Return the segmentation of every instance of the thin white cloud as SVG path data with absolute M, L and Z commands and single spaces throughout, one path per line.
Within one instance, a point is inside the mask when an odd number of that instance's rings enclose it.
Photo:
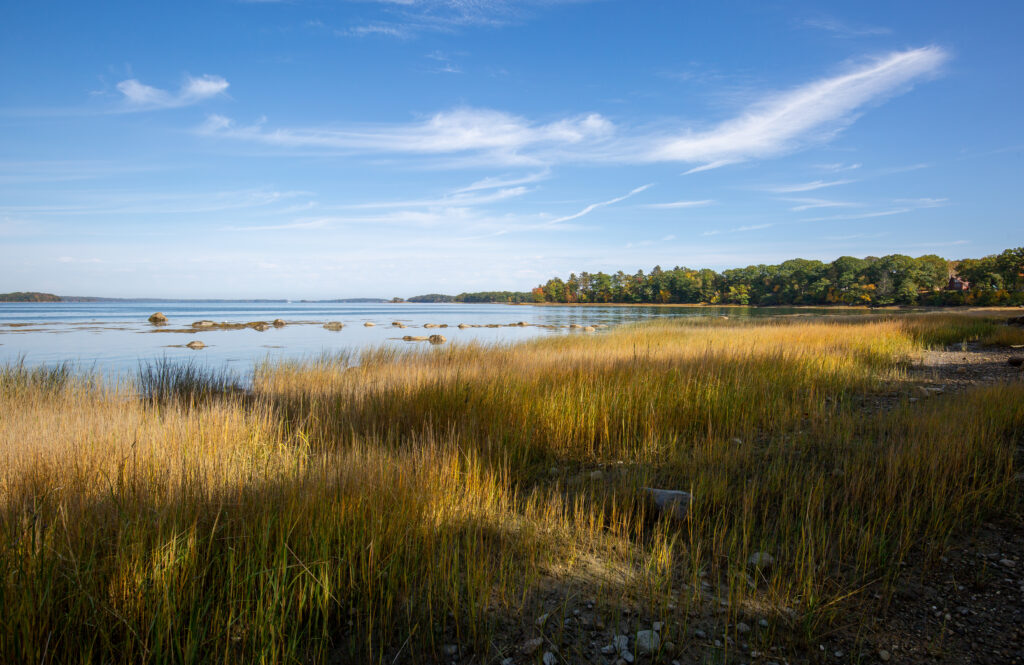
M 824 208 L 849 207 L 856 207 L 860 205 L 858 203 L 811 198 L 787 198 L 782 200 L 793 203 L 800 204 L 790 208 L 791 211 L 798 212 L 811 209 Z
M 816 164 L 815 167 L 824 171 L 837 172 L 849 171 L 858 169 L 862 167 L 861 163 L 848 164 L 840 162 L 838 163 Z
M 177 108 L 191 105 L 224 93 L 229 86 L 229 82 L 220 76 L 204 75 L 200 77 L 188 77 L 176 93 L 146 85 L 135 79 L 130 79 L 119 82 L 116 87 L 122 95 L 126 110 L 138 111 Z
M 892 34 L 892 30 L 886 27 L 878 26 L 852 24 L 830 17 L 819 17 L 802 20 L 801 26 L 827 31 L 841 37 L 879 36 Z
M 542 123 L 498 110 L 463 107 L 437 113 L 421 121 L 402 124 L 374 124 L 321 127 L 268 128 L 264 121 L 242 126 L 223 116 L 212 115 L 197 131 L 210 136 L 261 143 L 286 149 L 306 148 L 354 153 L 379 153 L 417 156 L 446 157 L 458 166 L 487 164 L 544 165 L 567 162 L 616 163 L 682 162 L 696 164 L 686 173 L 694 173 L 735 163 L 775 157 L 830 138 L 854 121 L 864 109 L 908 88 L 915 81 L 937 72 L 948 56 L 941 48 L 932 46 L 887 54 L 838 76 L 816 80 L 785 93 L 768 95 L 738 116 L 706 131 L 628 133 L 600 113 L 586 113 Z M 139 99 L 147 99 L 150 93 L 138 91 Z
M 825 181 L 819 180 L 805 183 L 801 183 L 790 185 L 782 185 L 765 188 L 765 191 L 782 194 L 785 193 L 795 193 L 812 191 L 824 188 L 848 184 L 856 181 L 853 180 L 842 179 L 843 180 Z
M 643 207 L 654 209 L 675 209 L 695 207 L 705 206 L 714 203 L 714 200 L 710 199 L 704 200 L 689 200 L 661 203 L 645 204 Z
M 545 179 L 550 176 L 550 170 L 545 170 L 529 174 L 516 178 L 508 178 L 490 177 L 479 180 L 467 186 L 455 190 L 454 193 L 459 194 L 488 189 L 505 188 L 534 183 Z
M 599 114 L 587 114 L 543 124 L 532 123 L 522 117 L 487 109 L 460 108 L 450 111 L 438 113 L 419 123 L 392 126 L 369 125 L 347 129 L 312 128 L 267 130 L 260 124 L 237 128 L 230 119 L 217 115 L 210 116 L 199 131 L 209 135 L 249 140 L 284 147 L 314 147 L 356 152 L 374 152 L 416 154 L 447 154 L 476 151 L 512 154 L 529 147 L 576 144 L 608 135 L 613 129 L 611 123 Z
M 708 131 L 692 133 L 667 141 L 653 148 L 648 156 L 649 160 L 715 163 L 727 163 L 774 156 L 794 150 L 804 144 L 832 136 L 838 130 L 852 122 L 857 112 L 866 106 L 904 89 L 915 80 L 936 72 L 948 58 L 944 49 L 934 46 L 891 53 L 841 75 L 812 82 L 785 93 L 768 97 L 754 105 L 739 117 L 727 121 Z
M 707 231 L 702 233 L 703 236 L 712 236 L 724 234 L 728 234 L 746 232 L 765 229 L 776 225 L 773 223 L 764 223 L 762 224 L 741 226 L 732 229 L 724 230 L 717 230 Z
M 636 188 L 624 195 L 602 202 L 591 204 L 576 213 L 551 220 L 544 224 L 549 226 L 580 218 L 592 212 L 597 209 L 618 203 L 646 190 L 653 186 L 653 182 Z
M 798 220 L 800 222 L 839 221 L 865 219 L 890 216 L 910 212 L 915 209 L 911 207 L 903 207 L 892 209 L 867 213 L 828 216 Z

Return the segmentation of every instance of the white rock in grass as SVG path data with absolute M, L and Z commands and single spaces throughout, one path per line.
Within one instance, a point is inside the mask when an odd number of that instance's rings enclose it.
M 657 632 L 650 630 L 642 630 L 637 633 L 635 647 L 638 654 L 642 656 L 656 653 L 660 645 L 660 638 Z
M 670 490 L 651 488 L 642 488 L 649 493 L 656 507 L 660 510 L 679 520 L 687 519 L 689 505 L 692 501 L 692 495 L 684 491 Z
M 544 665 L 556 665 L 558 661 L 557 657 L 554 653 L 550 652 L 545 652 L 542 658 Z
M 629 640 L 628 636 L 624 635 L 617 635 L 613 637 L 612 644 L 615 652 L 622 652 L 628 650 L 628 644 Z
M 768 570 L 774 563 L 774 558 L 768 553 L 759 551 L 751 555 L 748 559 L 748 565 L 756 569 L 761 569 Z
M 549 618 L 550 614 L 548 613 L 544 613 L 536 619 L 535 623 L 539 627 L 543 628 L 546 624 Z
M 522 653 L 528 656 L 534 654 L 539 647 L 543 644 L 543 638 L 538 637 L 528 640 L 521 645 L 520 649 Z

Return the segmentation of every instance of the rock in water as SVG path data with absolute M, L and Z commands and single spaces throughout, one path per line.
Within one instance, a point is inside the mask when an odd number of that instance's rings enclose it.
M 432 344 L 441 344 L 446 342 L 446 338 L 444 336 L 437 334 L 429 336 L 428 341 Z
M 585 333 L 586 332 L 595 332 L 596 330 L 596 328 L 592 326 L 588 326 L 584 328 Z
M 405 341 L 428 341 L 430 338 L 423 336 L 411 336 L 407 335 L 402 338 Z
M 185 346 L 189 348 L 194 350 L 198 350 L 207 347 L 202 341 L 197 340 L 193 340 L 186 344 Z
M 333 331 L 340 331 L 344 326 L 344 324 L 340 322 L 328 322 L 323 325 L 325 329 Z
M 391 325 L 394 327 L 404 327 L 404 325 L 399 321 L 393 321 Z
M 470 327 L 470 326 L 464 323 L 460 323 L 458 326 L 459 329 L 465 329 Z
M 201 320 L 192 323 L 192 328 L 207 328 L 212 327 L 216 325 L 214 321 L 210 320 Z
M 272 325 L 276 328 L 285 327 L 286 323 L 283 319 L 277 318 L 272 323 Z
M 168 319 L 162 312 L 156 312 L 148 318 L 148 322 L 155 324 L 162 324 L 167 323 Z
M 375 325 L 375 323 L 371 322 L 367 321 L 369 322 L 365 322 L 364 325 L 366 327 L 374 327 Z
M 661 511 L 666 513 L 676 519 L 682 520 L 686 518 L 688 513 L 688 508 L 692 500 L 692 496 L 690 493 L 683 491 L 649 488 L 642 488 L 649 493 L 656 507 Z
M 637 633 L 635 647 L 637 654 L 642 656 L 656 653 L 660 645 L 660 638 L 658 633 L 652 630 L 642 630 Z

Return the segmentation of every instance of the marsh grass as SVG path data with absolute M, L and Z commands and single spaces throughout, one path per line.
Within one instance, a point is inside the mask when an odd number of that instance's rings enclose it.
M 730 617 L 767 616 L 793 640 L 813 640 L 869 606 L 862 589 L 892 580 L 900 562 L 916 547 L 937 554 L 953 535 L 1017 505 L 1014 452 L 1024 430 L 1024 386 L 1015 382 L 885 409 L 871 407 L 871 397 L 907 384 L 907 367 L 924 347 L 999 338 L 998 324 L 977 317 L 919 316 L 797 321 L 667 321 L 504 346 L 452 345 L 420 351 L 387 348 L 258 367 L 246 391 L 216 372 L 159 365 L 118 386 L 17 367 L 0 370 L 0 662 L 421 662 L 439 659 L 444 642 L 489 658 L 503 648 L 501 628 L 521 615 L 529 626 L 553 591 L 566 600 L 589 595 L 610 618 L 625 606 L 663 617 L 668 637 L 684 629 L 690 612 L 725 599 Z M 641 491 L 645 485 L 689 490 L 696 498 L 688 521 L 674 522 L 654 512 Z M 753 551 L 771 552 L 776 565 L 754 572 L 746 562 Z

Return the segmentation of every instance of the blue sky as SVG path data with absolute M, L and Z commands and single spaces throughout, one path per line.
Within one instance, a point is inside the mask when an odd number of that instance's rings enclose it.
M 1024 243 L 1021 209 L 1024 167 L 1022 3 L 643 2 L 636 0 L 312 0 L 237 2 L 215 0 L 201 3 L 5 2 L 0 13 L 0 290 L 43 290 L 67 295 L 326 298 L 501 289 L 522 290 L 568 272 L 685 266 L 721 269 L 795 258 L 936 253 L 949 258 L 980 256 Z

